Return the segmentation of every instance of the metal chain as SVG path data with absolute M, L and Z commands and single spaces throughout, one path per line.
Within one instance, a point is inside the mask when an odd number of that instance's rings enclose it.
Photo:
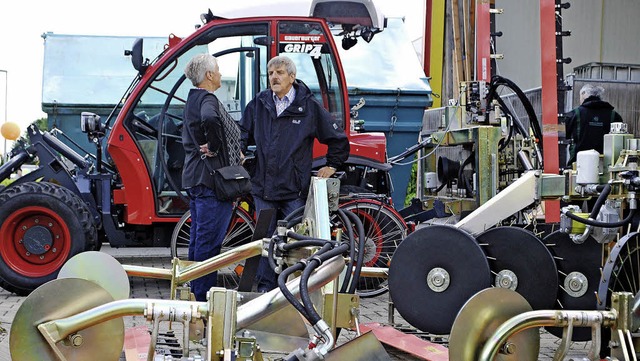
M 399 102 L 399 101 L 401 90 L 400 88 L 397 88 L 396 99 L 390 120 L 391 120 L 390 127 L 389 136 L 392 137 L 393 135 L 394 128 L 397 121 L 397 113 Z

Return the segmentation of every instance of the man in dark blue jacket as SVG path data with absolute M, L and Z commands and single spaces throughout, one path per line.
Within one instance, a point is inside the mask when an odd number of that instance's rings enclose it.
M 566 137 L 572 140 L 569 150 L 569 159 L 567 163 L 570 166 L 576 159 L 577 153 L 580 151 L 593 149 L 602 154 L 604 145 L 604 135 L 610 132 L 611 123 L 616 122 L 623 122 L 621 116 L 616 112 L 611 104 L 603 100 L 604 87 L 587 84 L 580 89 L 580 99 L 581 105 L 570 112 L 566 114 L 567 118 L 565 122 Z
M 270 60 L 267 65 L 270 88 L 261 92 L 248 104 L 241 120 L 243 149 L 246 153 L 247 146 L 255 144 L 255 168 L 251 171 L 252 193 L 257 213 L 262 209 L 274 208 L 278 211 L 276 219 L 282 219 L 295 210 L 304 206 L 311 179 L 314 140 L 327 145 L 326 165 L 318 170 L 318 177 L 330 177 L 349 157 L 349 142 L 344 131 L 331 115 L 315 98 L 307 86 L 296 78 L 296 66 L 290 58 L 283 56 L 277 56 Z M 269 291 L 277 286 L 277 277 L 265 258 L 261 258 L 257 276 L 259 292 Z M 269 232 L 275 231 L 275 219 Z

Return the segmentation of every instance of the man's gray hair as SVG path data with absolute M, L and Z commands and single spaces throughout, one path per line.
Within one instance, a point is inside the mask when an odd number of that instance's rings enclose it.
M 270 60 L 269 61 L 267 65 L 267 69 L 273 68 L 277 68 L 281 66 L 284 66 L 288 74 L 291 75 L 291 74 L 296 75 L 296 67 L 293 61 L 288 57 L 280 55 L 275 57 Z
M 586 99 L 593 96 L 601 99 L 604 94 L 605 89 L 603 87 L 590 84 L 586 84 L 581 88 L 580 92 L 580 96 L 584 99 Z
M 195 86 L 201 83 L 205 78 L 207 71 L 214 71 L 217 65 L 217 61 L 215 57 L 209 54 L 198 54 L 189 61 L 185 67 L 184 71 L 185 75 L 191 82 Z

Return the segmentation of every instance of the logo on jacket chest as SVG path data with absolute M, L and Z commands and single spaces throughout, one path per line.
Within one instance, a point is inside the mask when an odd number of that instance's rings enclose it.
M 292 122 L 292 124 L 296 124 L 297 125 L 301 124 L 301 120 L 299 119 L 293 119 Z

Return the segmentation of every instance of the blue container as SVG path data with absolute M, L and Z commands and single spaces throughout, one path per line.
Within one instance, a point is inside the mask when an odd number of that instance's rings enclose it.
M 87 151 L 94 153 L 95 147 L 80 130 L 80 114 L 84 111 L 96 113 L 105 121 L 136 75 L 136 71 L 131 64 L 130 57 L 124 57 L 124 50 L 130 50 L 137 37 L 117 36 L 64 35 L 47 32 L 44 36 L 44 53 L 42 99 L 42 109 L 48 116 L 48 125 L 50 130 L 54 126 Z M 144 57 L 153 58 L 162 51 L 167 41 L 167 37 L 144 37 Z M 79 150 L 71 141 L 61 138 L 67 144 L 77 151 Z
M 396 155 L 417 143 L 425 109 L 432 105 L 431 88 L 412 43 L 407 34 L 404 22 L 397 18 L 390 18 L 384 31 L 375 35 L 369 44 L 360 39 L 357 45 L 348 50 L 339 49 L 348 86 L 349 102 L 353 107 L 362 97 L 365 101 L 365 106 L 359 110 L 358 119 L 363 119 L 366 132 L 384 132 L 387 140 L 387 152 L 389 157 Z M 412 169 L 410 165 L 394 165 L 390 173 L 394 188 L 392 195 L 394 206 L 398 209 L 402 209 Z M 409 162 L 414 158 L 408 158 L 403 163 Z

